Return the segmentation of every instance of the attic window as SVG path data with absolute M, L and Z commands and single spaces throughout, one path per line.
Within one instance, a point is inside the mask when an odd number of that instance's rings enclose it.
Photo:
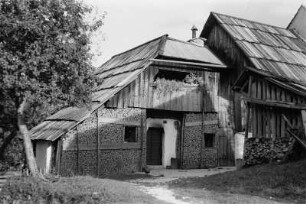
M 137 142 L 137 127 L 135 126 L 127 126 L 125 127 L 124 138 L 124 142 Z
M 204 136 L 205 143 L 205 147 L 208 148 L 214 147 L 214 139 L 215 135 L 212 133 L 205 133 Z
M 159 71 L 156 76 L 155 75 L 154 81 L 158 78 L 162 79 L 163 78 L 167 80 L 184 81 L 184 80 L 189 73 L 185 72 L 170 71 L 166 70 L 159 70 Z

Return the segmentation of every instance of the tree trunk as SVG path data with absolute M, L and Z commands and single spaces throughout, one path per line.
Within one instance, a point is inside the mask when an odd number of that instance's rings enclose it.
M 10 134 L 10 135 L 5 138 L 3 143 L 0 148 L 0 160 L 4 160 L 4 154 L 7 147 L 16 135 L 16 131 L 14 129 Z
M 18 124 L 19 130 L 23 137 L 24 146 L 26 157 L 27 164 L 30 172 L 33 177 L 38 178 L 44 178 L 42 175 L 38 170 L 36 162 L 34 155 L 32 143 L 30 139 L 27 127 L 24 121 L 24 111 L 26 107 L 27 103 L 26 99 L 24 99 L 18 109 Z

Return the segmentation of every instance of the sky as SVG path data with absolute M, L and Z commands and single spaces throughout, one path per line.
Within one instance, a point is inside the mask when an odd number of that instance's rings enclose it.
M 101 29 L 101 33 L 93 39 L 97 55 L 93 58 L 93 65 L 97 67 L 101 65 L 113 56 L 153 39 L 168 33 L 170 37 L 186 41 L 191 38 L 191 28 L 194 24 L 198 29 L 198 36 L 201 31 L 211 11 L 243 18 L 276 26 L 285 27 L 288 25 L 301 5 L 306 5 L 306 0 L 83 0 L 84 3 L 93 7 L 97 13 L 107 12 L 104 20 L 104 24 Z

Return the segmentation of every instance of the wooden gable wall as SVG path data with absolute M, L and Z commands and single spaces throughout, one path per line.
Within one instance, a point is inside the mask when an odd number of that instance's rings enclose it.
M 107 107 L 125 108 L 130 107 L 152 109 L 192 112 L 202 112 L 204 102 L 204 112 L 217 112 L 218 100 L 217 94 L 219 77 L 219 73 L 215 72 L 199 71 L 177 68 L 164 67 L 150 66 L 136 78 L 137 79 L 130 84 L 108 101 Z M 205 88 L 196 86 L 188 86 L 178 89 L 180 90 L 164 93 L 160 93 L 154 86 L 154 78 L 160 69 L 172 71 L 189 72 L 195 73 L 204 78 Z
M 229 35 L 224 30 L 221 26 L 216 24 L 212 29 L 207 39 L 207 44 L 212 51 L 229 67 L 227 71 L 220 73 L 220 78 L 218 94 L 220 98 L 222 107 L 220 110 L 220 127 L 229 127 L 235 129 L 235 131 L 241 131 L 245 128 L 246 118 L 246 114 L 245 107 L 243 102 L 241 102 L 241 97 L 239 93 L 233 91 L 233 86 L 235 82 L 239 76 L 243 71 L 245 66 L 250 65 L 249 61 L 242 52 Z
M 287 129 L 287 125 L 282 115 L 286 116 L 289 120 L 294 129 L 299 130 L 303 130 L 303 125 L 301 113 L 301 109 L 306 109 L 306 97 L 300 95 L 282 87 L 265 79 L 261 76 L 254 75 L 250 75 L 248 79 L 242 89 L 243 99 L 248 102 L 249 112 L 250 116 L 249 123 L 249 127 L 248 131 L 253 133 L 253 137 L 259 137 L 276 138 L 288 136 Z

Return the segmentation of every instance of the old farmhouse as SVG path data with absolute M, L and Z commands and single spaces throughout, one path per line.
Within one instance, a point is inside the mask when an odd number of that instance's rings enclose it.
M 56 113 L 31 130 L 31 138 L 35 144 L 38 166 L 47 173 L 53 168 L 62 175 L 77 174 L 87 174 L 98 176 L 114 173 L 126 173 L 140 171 L 145 167 L 158 165 L 167 168 L 207 168 L 234 164 L 234 133 L 242 131 L 252 132 L 254 137 L 286 137 L 285 126 L 281 114 L 287 114 L 293 125 L 301 126 L 302 122 L 299 110 L 305 106 L 305 90 L 306 43 L 299 35 L 290 30 L 221 14 L 211 13 L 203 29 L 199 38 L 186 42 L 174 39 L 164 35 L 125 52 L 114 56 L 97 70 L 96 74 L 101 80 L 101 84 L 94 89 L 91 109 L 70 107 Z

